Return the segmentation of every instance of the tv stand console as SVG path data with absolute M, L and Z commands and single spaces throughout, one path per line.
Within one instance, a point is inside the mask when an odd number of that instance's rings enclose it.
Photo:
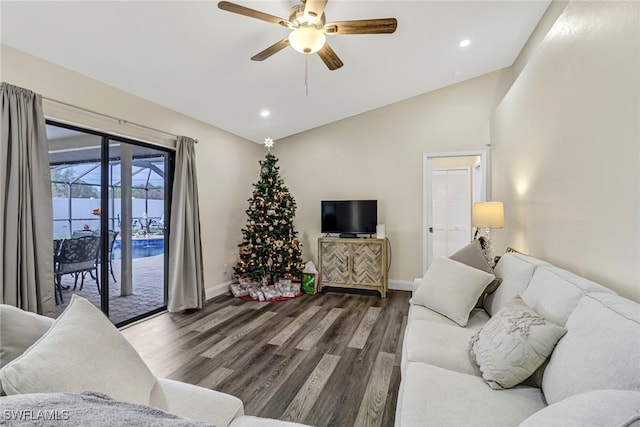
M 380 292 L 381 297 L 385 299 L 388 288 L 387 267 L 387 239 L 374 239 L 322 237 L 318 239 L 319 279 L 319 291 L 324 287 L 334 287 L 373 290 Z

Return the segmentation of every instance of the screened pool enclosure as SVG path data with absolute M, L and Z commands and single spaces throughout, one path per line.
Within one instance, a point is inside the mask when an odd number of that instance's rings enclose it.
M 123 190 L 121 177 L 122 165 L 120 160 L 108 161 L 109 172 L 108 195 L 111 214 L 108 219 L 109 228 L 118 231 L 123 227 L 121 212 L 123 196 L 131 200 L 132 213 L 130 227 L 136 237 L 153 235 L 160 236 L 164 235 L 164 201 L 165 161 L 164 157 L 153 157 L 140 157 L 132 159 L 131 185 Z M 100 195 L 101 181 L 101 163 L 96 161 L 86 161 L 70 162 L 63 159 L 69 153 L 52 153 L 50 157 L 53 204 L 54 236 L 58 238 L 70 237 L 74 230 L 93 229 L 100 229 L 101 201 Z

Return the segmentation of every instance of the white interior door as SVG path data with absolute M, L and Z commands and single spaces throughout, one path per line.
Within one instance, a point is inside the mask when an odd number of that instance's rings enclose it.
M 432 256 L 449 256 L 468 244 L 471 238 L 471 181 L 469 168 L 457 168 L 453 169 L 439 169 L 433 170 L 432 177 Z
M 471 238 L 471 198 L 475 201 L 485 201 L 487 194 L 487 153 L 483 150 L 478 151 L 423 153 L 423 232 L 422 273 L 425 273 L 434 255 L 434 245 L 438 254 L 446 255 L 453 252 L 463 239 L 468 243 Z M 467 172 L 467 179 L 452 173 L 434 175 L 435 170 L 465 168 Z M 456 187 L 462 187 L 463 194 L 459 198 L 452 195 L 443 196 L 445 188 L 447 193 L 456 194 Z M 434 199 L 438 199 L 440 204 L 433 209 Z M 465 226 L 457 227 L 459 222 L 464 222 Z M 438 193 L 434 196 L 434 187 Z M 461 220 L 463 214 L 467 220 Z M 434 219 L 434 214 L 439 217 Z M 462 184 L 463 180 L 467 185 Z

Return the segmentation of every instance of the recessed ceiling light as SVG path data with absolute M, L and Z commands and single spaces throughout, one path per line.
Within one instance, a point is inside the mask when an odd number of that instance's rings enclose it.
M 464 39 L 466 40 L 462 40 L 459 44 L 460 47 L 466 47 L 470 45 L 470 40 L 468 39 Z
M 265 118 L 270 116 L 270 111 L 266 110 L 264 110 L 260 112 L 261 117 Z
M 457 77 L 461 75 L 462 73 L 460 71 L 456 71 L 450 74 L 454 77 Z

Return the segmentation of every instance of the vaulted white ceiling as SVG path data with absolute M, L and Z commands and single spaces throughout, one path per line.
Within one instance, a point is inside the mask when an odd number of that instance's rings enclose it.
M 437 1 L 329 0 L 325 12 L 328 21 L 395 17 L 398 21 L 397 31 L 390 35 L 356 35 L 328 36 L 328 42 L 346 65 L 335 71 L 329 71 L 316 54 L 308 57 L 308 97 L 305 86 L 305 56 L 289 47 L 262 62 L 250 61 L 250 57 L 288 35 L 285 27 L 218 10 L 216 1 L 4 1 L 0 2 L 2 43 L 49 61 L 256 142 L 268 137 L 278 139 L 371 110 L 512 65 L 517 56 L 549 4 L 548 0 L 523 1 Z M 262 1 L 237 1 L 236 3 L 287 19 L 289 8 L 298 3 L 294 0 Z M 460 47 L 459 42 L 470 39 L 469 47 Z M 271 112 L 266 119 L 259 114 L 265 109 Z

